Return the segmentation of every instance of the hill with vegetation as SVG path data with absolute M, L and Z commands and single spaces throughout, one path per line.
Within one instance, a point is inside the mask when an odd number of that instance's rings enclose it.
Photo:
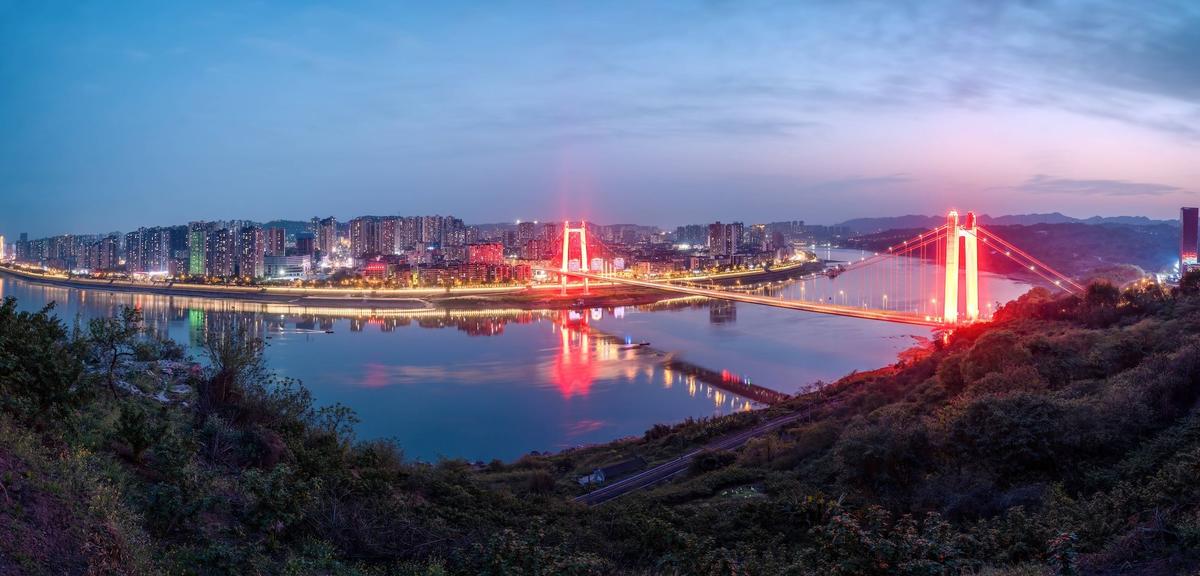
M 1000 310 L 994 322 L 960 329 L 892 366 L 853 375 L 767 410 L 654 427 L 639 438 L 505 463 L 409 462 L 391 442 L 354 440 L 354 415 L 341 406 L 318 407 L 299 383 L 276 377 L 262 361 L 262 344 L 238 332 L 208 333 L 204 367 L 188 365 L 178 347 L 143 332 L 137 310 L 69 328 L 50 311 L 20 313 L 11 299 L 0 308 L 0 535 L 0 574 L 822 574 L 1197 574 L 1200 554 L 1200 275 L 1190 275 L 1178 290 L 1140 282 L 1123 291 L 1104 283 L 1091 284 L 1082 296 L 1054 297 L 1038 288 Z M 590 509 L 571 500 L 588 490 L 575 480 L 593 469 L 636 456 L 652 465 L 782 413 L 801 413 L 804 418 L 736 449 L 701 454 L 682 478 Z

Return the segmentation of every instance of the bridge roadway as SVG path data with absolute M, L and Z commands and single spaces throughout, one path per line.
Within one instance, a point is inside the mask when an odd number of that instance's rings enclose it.
M 779 298 L 672 284 L 639 280 L 628 278 L 595 274 L 586 272 L 556 272 L 567 276 L 655 289 L 672 292 L 761 305 L 818 313 L 922 326 L 941 327 L 946 325 L 939 319 L 932 319 L 917 314 L 864 308 L 805 301 L 788 300 Z

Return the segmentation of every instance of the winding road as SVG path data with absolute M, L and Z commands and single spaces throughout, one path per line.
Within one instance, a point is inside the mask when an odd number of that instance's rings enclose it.
M 686 471 L 695 457 L 705 451 L 728 450 L 739 447 L 752 438 L 772 431 L 803 418 L 809 412 L 805 411 L 791 414 L 773 419 L 749 429 L 723 437 L 674 459 L 574 498 L 575 502 L 593 506 L 607 502 L 634 491 L 658 484 Z

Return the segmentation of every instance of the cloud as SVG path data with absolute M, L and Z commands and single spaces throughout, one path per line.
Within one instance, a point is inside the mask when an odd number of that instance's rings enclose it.
M 1178 187 L 1163 184 L 1100 179 L 1075 179 L 1057 178 L 1039 173 L 1015 189 L 1034 194 L 1056 194 L 1090 196 L 1160 196 L 1177 193 L 1190 193 Z

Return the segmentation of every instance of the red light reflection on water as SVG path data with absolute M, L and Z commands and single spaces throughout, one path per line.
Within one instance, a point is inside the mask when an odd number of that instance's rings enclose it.
M 555 383 L 564 399 L 577 395 L 587 396 L 594 379 L 596 367 L 592 361 L 589 331 L 586 315 L 562 311 L 558 324 L 560 339 L 560 346 L 556 353 L 554 364 L 554 375 Z

